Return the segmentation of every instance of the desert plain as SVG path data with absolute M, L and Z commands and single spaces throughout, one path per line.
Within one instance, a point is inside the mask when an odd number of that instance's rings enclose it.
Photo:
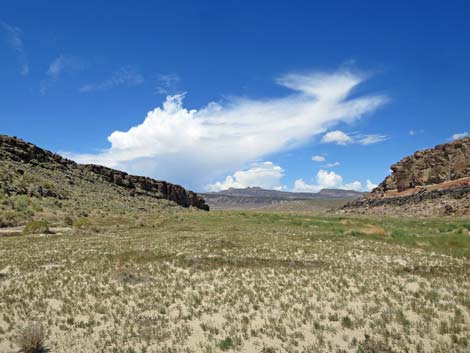
M 199 211 L 168 205 L 157 211 L 123 211 L 118 215 L 89 214 L 84 220 L 49 225 L 46 234 L 28 234 L 20 227 L 4 228 L 0 237 L 0 352 L 13 353 L 19 351 L 18 340 L 33 328 L 42 332 L 45 346 L 50 352 L 88 353 L 95 352 L 186 352 L 272 352 L 470 352 L 470 224 L 468 219 L 448 218 L 429 219 L 341 216 L 308 212 L 254 211 Z

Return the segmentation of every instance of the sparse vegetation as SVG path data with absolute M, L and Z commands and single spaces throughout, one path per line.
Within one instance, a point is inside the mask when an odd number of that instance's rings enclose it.
M 99 232 L 87 228 L 55 237 L 20 236 L 0 237 L 0 270 L 9 266 L 8 274 L 0 283 L 0 351 L 15 351 L 15 339 L 23 326 L 32 321 L 42 323 L 52 352 L 218 352 L 222 351 L 265 352 L 466 352 L 470 347 L 470 285 L 469 276 L 470 238 L 466 226 L 469 220 L 429 219 L 394 219 L 322 216 L 309 213 L 302 214 L 242 211 L 206 212 L 161 207 L 154 210 L 97 215 L 92 209 L 88 217 Z M 363 229 L 380 229 L 384 231 L 364 232 Z

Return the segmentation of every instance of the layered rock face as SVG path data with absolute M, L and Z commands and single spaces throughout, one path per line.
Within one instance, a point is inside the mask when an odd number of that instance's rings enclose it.
M 205 210 L 209 210 L 209 206 L 205 202 L 203 198 L 195 193 L 187 190 L 181 186 L 169 183 L 165 181 L 160 181 L 145 177 L 130 175 L 124 172 L 101 166 L 95 165 L 84 165 L 78 164 L 59 155 L 42 149 L 34 145 L 17 138 L 4 135 L 0 135 L 0 161 L 11 161 L 17 163 L 25 163 L 43 168 L 60 171 L 69 174 L 79 175 L 85 178 L 90 178 L 90 174 L 93 179 L 117 185 L 118 186 L 127 189 L 131 196 L 136 194 L 148 196 L 172 201 L 184 207 L 194 207 Z M 46 193 L 39 196 L 51 196 Z
M 432 149 L 428 149 L 416 152 L 411 156 L 406 157 L 399 162 L 391 166 L 392 174 L 385 179 L 373 192 L 374 194 L 381 193 L 396 189 L 399 192 L 419 186 L 423 186 L 442 183 L 468 177 L 470 177 L 470 136 L 450 143 L 438 145 Z
M 428 216 L 449 215 L 466 216 L 470 215 L 470 136 L 462 139 L 445 144 L 438 145 L 431 149 L 419 151 L 391 166 L 392 174 L 385 179 L 380 185 L 367 195 L 344 206 L 339 212 L 346 213 L 388 214 L 402 216 Z
M 175 202 L 184 207 L 194 207 L 205 210 L 209 210 L 209 206 L 205 204 L 204 198 L 193 192 L 185 189 L 181 186 L 169 183 L 165 181 L 159 181 L 146 177 L 130 175 L 124 172 L 102 166 L 90 164 L 92 165 L 81 165 L 81 167 L 101 176 L 106 181 L 128 189 L 129 189 L 131 194 L 136 193 L 143 194 L 151 196 L 155 196 Z

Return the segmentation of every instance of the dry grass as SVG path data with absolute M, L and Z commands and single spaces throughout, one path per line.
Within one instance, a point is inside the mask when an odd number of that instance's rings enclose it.
M 198 352 L 205 353 L 226 351 L 257 352 L 470 352 L 470 246 L 469 223 L 465 220 L 400 220 L 324 217 L 305 215 L 250 212 L 182 212 L 142 214 L 139 219 L 129 222 L 124 218 L 106 218 L 92 222 L 96 228 L 72 229 L 62 235 L 0 237 L 0 270 L 10 266 L 0 279 L 0 352 L 12 352 L 19 349 L 15 339 L 28 322 L 42 323 L 46 344 L 52 352 L 84 353 L 90 352 Z
M 49 351 L 44 344 L 45 339 L 44 337 L 44 333 L 41 327 L 36 325 L 28 325 L 21 331 L 17 339 L 17 345 L 20 347 L 19 352 L 24 353 L 45 353 Z

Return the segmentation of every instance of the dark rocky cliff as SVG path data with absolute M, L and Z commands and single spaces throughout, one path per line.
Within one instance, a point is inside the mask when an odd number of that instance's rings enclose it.
M 78 164 L 59 155 L 43 149 L 17 138 L 4 135 L 0 135 L 0 162 L 5 161 L 9 161 L 17 163 L 25 163 L 43 168 L 65 172 L 68 174 L 80 175 L 86 178 L 90 178 L 90 173 L 94 180 L 110 183 L 118 186 L 127 189 L 130 195 L 145 195 L 156 198 L 170 200 L 184 207 L 194 207 L 205 210 L 209 210 L 209 206 L 205 202 L 204 198 L 191 191 L 187 190 L 181 186 L 162 181 L 156 180 L 146 177 L 130 175 L 124 172 L 101 166 L 95 165 L 86 165 Z M 61 195 L 48 194 L 47 188 L 41 188 L 41 192 L 46 194 L 40 196 L 49 196 L 61 198 Z M 22 193 L 21 189 L 16 191 Z

